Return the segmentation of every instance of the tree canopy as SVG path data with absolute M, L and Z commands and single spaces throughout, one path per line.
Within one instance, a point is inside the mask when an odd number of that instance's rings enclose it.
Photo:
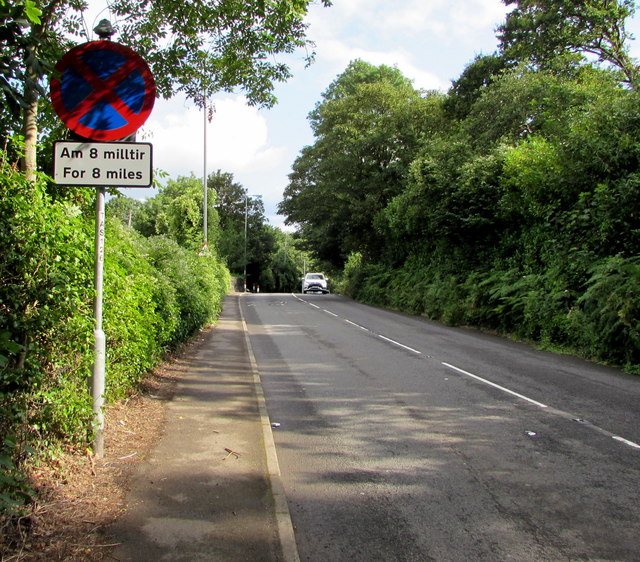
M 378 247 L 374 225 L 378 212 L 382 210 L 391 197 L 401 190 L 403 178 L 418 140 L 425 130 L 439 127 L 438 113 L 427 110 L 439 106 L 437 94 L 424 95 L 415 90 L 399 70 L 385 66 L 376 67 L 362 61 L 354 61 L 330 86 L 309 116 L 316 138 L 314 145 L 305 148 L 295 162 L 289 183 L 279 208 L 290 224 L 298 224 L 305 240 L 318 252 L 318 257 L 340 267 L 349 253 L 363 246 Z
M 579 353 L 640 370 L 639 308 L 640 202 L 640 102 L 635 87 L 636 62 L 628 58 L 628 38 L 624 20 L 633 12 L 633 2 L 519 0 L 501 28 L 501 51 L 476 57 L 446 94 L 416 91 L 398 70 L 354 60 L 327 89 L 309 117 L 316 140 L 297 157 L 280 208 L 287 222 L 297 225 L 304 240 L 317 257 L 344 269 L 341 291 L 366 302 L 400 309 L 452 323 L 481 326 L 552 346 L 564 346 Z
M 635 0 L 502 0 L 507 6 L 515 5 L 513 11 L 509 13 L 504 24 L 498 29 L 501 49 L 508 59 L 516 61 L 529 61 L 543 68 L 556 63 L 563 55 L 588 54 L 595 56 L 598 61 L 609 63 L 622 72 L 627 83 L 634 88 L 638 87 L 638 67 L 629 55 L 628 42 L 630 37 L 625 26 L 626 20 L 635 13 Z
M 117 40 L 144 55 L 156 79 L 158 95 L 168 98 L 179 92 L 199 104 L 216 92 L 240 89 L 245 92 L 249 103 L 267 107 L 275 103 L 274 84 L 290 77 L 289 65 L 278 57 L 301 49 L 307 62 L 313 61 L 313 46 L 306 36 L 307 24 L 304 20 L 310 0 L 283 0 L 278 2 L 223 0 L 155 0 L 151 2 L 132 0 L 114 0 L 109 7 L 116 20 Z M 86 0 L 4 0 L 0 5 L 0 66 L 2 73 L 0 84 L 4 98 L 0 114 L 4 118 L 0 141 L 23 130 L 27 139 L 26 168 L 32 173 L 36 169 L 35 149 L 38 133 L 38 95 L 44 93 L 44 79 L 50 76 L 54 65 L 76 39 L 90 40 L 81 15 L 87 6 Z M 323 5 L 330 6 L 330 0 L 322 0 Z

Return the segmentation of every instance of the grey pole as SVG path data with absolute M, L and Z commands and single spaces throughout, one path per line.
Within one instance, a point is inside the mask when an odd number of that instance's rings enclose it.
M 245 194 L 245 209 L 244 232 L 244 290 L 246 293 L 247 285 L 247 240 L 248 218 L 248 196 L 249 195 Z
M 208 244 L 208 210 L 207 169 L 207 101 L 205 96 L 204 101 L 204 114 L 203 125 L 204 147 L 203 162 L 204 160 L 203 181 L 204 199 L 203 208 L 203 242 L 204 244 L 203 249 L 205 249 Z
M 102 319 L 103 289 L 104 256 L 105 240 L 105 187 L 97 188 L 96 211 L 95 256 L 95 290 L 94 313 L 95 320 L 94 337 L 94 360 L 92 382 L 92 390 L 94 421 L 94 453 L 98 458 L 102 458 L 104 454 L 104 405 L 106 341 Z
M 94 360 L 92 378 L 92 390 L 94 421 L 94 442 L 93 447 L 95 455 L 99 458 L 104 457 L 104 409 L 106 346 L 106 341 L 102 319 L 105 234 L 105 187 L 99 187 L 96 191 L 96 221 L 95 244 L 95 275 L 94 282 L 95 290 L 94 313 L 95 322 L 94 333 Z M 103 19 L 94 30 L 101 40 L 109 41 L 116 31 L 108 20 Z

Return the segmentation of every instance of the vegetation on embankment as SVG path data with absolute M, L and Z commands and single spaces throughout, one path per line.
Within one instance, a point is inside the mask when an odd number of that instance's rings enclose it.
M 24 460 L 63 444 L 85 443 L 90 439 L 92 415 L 87 385 L 92 359 L 93 319 L 93 191 L 58 187 L 38 173 L 51 171 L 52 143 L 70 134 L 56 118 L 46 93 L 57 62 L 73 45 L 93 40 L 84 17 L 88 2 L 75 0 L 45 2 L 0 0 L 0 22 L 3 31 L 0 49 L 0 245 L 0 533 L 7 513 L 30 499 L 23 468 Z M 129 393 L 165 351 L 179 345 L 204 324 L 215 319 L 230 278 L 223 256 L 237 254 L 237 246 L 218 252 L 217 222 L 211 224 L 208 249 L 202 245 L 202 196 L 198 205 L 190 186 L 177 182 L 159 206 L 146 208 L 152 230 L 142 234 L 111 220 L 106 229 L 104 324 L 107 340 L 107 398 L 112 399 Z M 119 0 L 109 3 L 109 17 L 119 22 L 116 40 L 142 54 L 155 77 L 155 93 L 167 99 L 179 93 L 201 107 L 218 92 L 241 89 L 251 104 L 270 108 L 276 101 L 273 87 L 291 76 L 289 65 L 277 56 L 307 49 L 301 56 L 309 63 L 314 59 L 305 21 L 309 0 L 283 0 L 277 3 L 251 2 L 192 2 L 185 0 L 155 0 L 151 6 Z M 281 287 L 292 284 L 297 272 L 287 259 L 276 259 L 268 268 L 253 267 L 254 281 Z M 97 112 L 96 133 L 106 124 L 105 114 L 122 111 L 107 103 L 80 104 L 83 95 L 107 93 L 99 88 L 80 89 L 72 111 L 90 107 Z M 268 233 L 266 228 L 253 228 L 257 235 Z M 277 246 L 276 233 L 265 239 Z
M 279 210 L 290 224 L 296 224 L 309 249 L 342 275 L 341 291 L 363 302 L 386 306 L 454 324 L 478 326 L 640 372 L 640 121 L 639 66 L 629 57 L 625 21 L 633 12 L 633 2 L 589 2 L 590 9 L 576 10 L 575 3 L 561 1 L 551 20 L 543 2 L 504 1 L 516 5 L 499 31 L 500 49 L 492 55 L 476 57 L 446 93 L 417 90 L 399 69 L 355 60 L 329 85 L 309 117 L 316 141 L 303 149 L 296 160 Z
M 389 269 L 377 264 L 363 263 L 361 254 L 352 254 L 347 262 L 339 287 L 340 291 L 361 302 L 419 315 L 451 325 L 473 326 L 537 344 L 544 349 L 563 352 L 625 368 L 630 373 L 640 374 L 640 338 L 638 330 L 640 283 L 640 258 L 615 256 L 601 259 L 583 272 L 586 280 L 581 288 L 572 290 L 566 279 L 558 278 L 558 270 L 551 268 L 541 273 L 522 274 L 518 269 L 492 269 L 488 266 L 471 271 L 442 270 L 430 264 L 411 261 L 396 269 Z
M 23 504 L 31 497 L 22 469 L 23 460 L 62 445 L 87 444 L 91 439 L 93 413 L 89 385 L 93 361 L 94 235 L 94 192 L 88 189 L 51 193 L 45 177 L 34 183 L 26 181 L 24 175 L 5 163 L 0 169 L 0 353 L 0 462 L 0 512 Z M 104 328 L 107 338 L 107 400 L 120 398 L 135 390 L 145 374 L 149 372 L 167 351 L 177 348 L 206 324 L 216 319 L 229 286 L 229 271 L 213 251 L 199 255 L 187 241 L 183 246 L 168 236 L 143 237 L 113 218 L 107 222 L 104 285 Z

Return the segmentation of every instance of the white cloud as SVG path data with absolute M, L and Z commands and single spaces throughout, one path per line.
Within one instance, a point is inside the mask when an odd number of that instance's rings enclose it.
M 342 73 L 350 62 L 357 59 L 376 65 L 396 66 L 405 76 L 414 81 L 414 87 L 424 89 L 447 89 L 450 85 L 433 73 L 426 70 L 414 61 L 415 55 L 403 48 L 398 48 L 394 50 L 374 50 L 351 46 L 339 40 L 322 41 L 322 62 L 329 64 L 334 75 Z M 329 80 L 326 85 L 329 86 Z
M 436 40 L 449 46 L 455 43 L 477 44 L 479 37 L 485 37 L 488 30 L 491 34 L 496 23 L 502 21 L 509 9 L 499 0 L 468 0 L 451 2 L 451 0 L 401 0 L 391 3 L 386 0 L 342 0 L 327 8 L 310 10 L 311 34 L 318 38 L 342 35 L 347 29 L 354 42 L 370 42 L 372 37 L 387 38 L 404 41 L 411 37 L 420 42 Z
M 385 28 L 390 32 L 394 33 L 398 30 L 402 30 L 406 33 L 410 32 L 435 33 L 439 36 L 443 35 L 447 28 L 446 16 L 447 10 L 443 12 L 443 8 L 450 8 L 451 4 L 448 0 L 431 0 L 427 2 L 418 0 L 394 3 L 393 6 L 378 4 L 377 9 L 381 11 L 378 16 L 384 15 L 382 22 L 379 16 L 370 22 L 378 28 Z
M 391 3 L 386 0 L 340 0 L 329 8 L 314 6 L 310 11 L 309 36 L 316 41 L 318 57 L 316 76 L 321 68 L 326 80 L 324 88 L 339 74 L 343 72 L 350 61 L 359 58 L 373 64 L 396 66 L 408 77 L 412 79 L 416 88 L 448 90 L 451 80 L 455 79 L 476 54 L 493 52 L 497 45 L 494 29 L 503 20 L 508 8 L 499 0 L 468 0 L 453 2 L 449 0 L 401 0 Z
M 226 172 L 237 173 L 263 171 L 280 165 L 283 155 L 284 148 L 270 145 L 266 120 L 255 107 L 248 106 L 243 96 L 216 98 L 211 122 L 207 122 L 207 166 L 209 173 L 218 168 Z M 204 116 L 202 111 L 191 104 L 187 105 L 183 100 L 174 99 L 169 101 L 158 100 L 151 117 L 144 128 L 154 147 L 154 163 L 156 167 L 168 171 L 172 176 L 194 174 L 200 176 L 203 170 L 204 136 Z

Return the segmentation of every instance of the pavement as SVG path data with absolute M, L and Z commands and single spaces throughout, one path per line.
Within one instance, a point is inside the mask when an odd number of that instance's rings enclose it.
M 295 562 L 299 560 L 292 525 L 282 484 L 272 435 L 259 376 L 240 306 L 242 294 L 234 293 L 226 297 L 219 321 L 193 353 L 187 358 L 187 374 L 178 382 L 174 399 L 168 403 L 165 430 L 155 448 L 134 476 L 128 499 L 128 510 L 109 531 L 114 543 L 119 543 L 109 558 L 120 561 L 272 561 Z

